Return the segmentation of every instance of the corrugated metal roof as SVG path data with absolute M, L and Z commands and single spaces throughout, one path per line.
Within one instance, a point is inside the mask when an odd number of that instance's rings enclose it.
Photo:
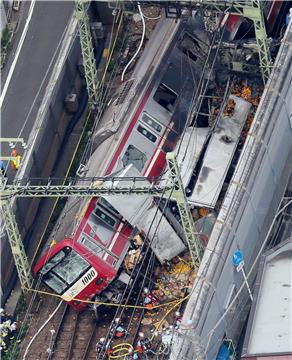
M 244 351 L 246 355 L 244 357 L 265 355 L 288 354 L 292 354 L 292 348 L 291 325 L 292 319 L 291 315 L 292 309 L 292 305 L 291 301 L 292 295 L 291 289 L 292 249 L 292 238 L 286 241 L 267 253 L 262 259 L 256 284 L 256 297 L 251 312 L 248 328 L 248 333 Z

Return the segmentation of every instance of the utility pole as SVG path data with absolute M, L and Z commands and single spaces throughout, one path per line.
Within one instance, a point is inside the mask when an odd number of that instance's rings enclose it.
M 7 234 L 10 245 L 11 250 L 17 270 L 21 286 L 24 292 L 25 292 L 27 288 L 31 288 L 33 280 L 31 274 L 30 267 L 25 251 L 24 247 L 16 220 L 12 209 L 10 203 L 10 199 L 3 197 L 4 190 L 6 186 L 7 179 L 4 175 L 4 173 L 1 168 L 0 173 L 0 203 L 1 215 Z M 14 148 L 16 143 L 20 142 L 24 148 L 28 147 L 22 138 L 0 138 L 0 143 L 8 142 L 10 147 Z M 0 160 L 15 160 L 16 158 L 12 156 L 0 156 Z
M 92 38 L 89 25 L 89 19 L 87 13 L 87 9 L 91 1 L 85 0 L 77 0 L 75 4 L 75 13 L 79 28 L 80 41 L 83 63 L 88 94 L 89 102 L 90 106 L 96 106 L 98 102 L 98 85 L 97 72 L 95 60 L 94 53 Z
M 264 20 L 262 5 L 262 0 L 251 0 L 252 6 L 248 6 L 244 5 L 242 8 L 244 16 L 252 20 L 254 24 L 256 38 L 258 49 L 260 63 L 260 67 L 264 84 L 266 84 L 269 78 L 272 68 L 272 62 L 268 45 L 267 36 Z
M 166 154 L 167 163 L 170 174 L 169 175 L 170 181 L 173 187 L 172 193 L 172 197 L 176 200 L 180 214 L 185 236 L 187 241 L 194 266 L 198 269 L 203 253 L 203 249 L 200 243 L 199 234 L 195 233 L 194 228 L 194 224 L 185 193 L 184 188 L 179 169 L 175 153 L 171 152 Z
M 32 279 L 29 265 L 13 211 L 10 206 L 9 199 L 14 196 L 23 197 L 89 197 L 112 194 L 123 195 L 136 194 L 150 194 L 154 196 L 164 194 L 167 196 L 171 191 L 171 195 L 177 202 L 185 235 L 195 268 L 198 268 L 202 254 L 202 248 L 199 242 L 199 237 L 194 231 L 194 226 L 185 194 L 176 159 L 174 153 L 167 153 L 167 159 L 168 166 L 170 173 L 170 181 L 167 186 L 163 186 L 151 184 L 148 186 L 139 186 L 139 180 L 146 182 L 144 178 L 132 178 L 133 182 L 132 186 L 113 186 L 116 181 L 124 178 L 114 177 L 101 177 L 96 181 L 83 185 L 79 185 L 67 184 L 69 185 L 52 186 L 49 181 L 46 185 L 39 185 L 35 186 L 28 183 L 23 185 L 17 184 L 7 184 L 3 174 L 1 174 L 0 187 L 0 201 L 2 214 L 9 241 L 20 280 L 23 289 L 30 289 L 32 284 Z M 112 180 L 112 186 L 102 186 L 102 181 L 107 181 Z
M 17 270 L 21 286 L 23 290 L 31 288 L 32 284 L 32 278 L 29 264 L 21 237 L 15 217 L 9 201 L 10 200 L 0 197 L 1 214 L 7 234 L 10 245 L 11 250 Z M 0 193 L 5 189 L 6 179 L 2 173 L 0 170 Z

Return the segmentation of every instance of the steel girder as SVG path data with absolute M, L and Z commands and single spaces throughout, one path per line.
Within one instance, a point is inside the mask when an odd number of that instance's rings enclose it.
M 89 26 L 89 19 L 87 13 L 87 7 L 89 2 L 86 0 L 77 0 L 75 4 L 75 15 L 79 26 L 80 42 L 84 69 L 87 88 L 89 100 L 89 103 L 92 107 L 98 103 L 98 84 L 96 64 L 94 54 L 92 38 Z

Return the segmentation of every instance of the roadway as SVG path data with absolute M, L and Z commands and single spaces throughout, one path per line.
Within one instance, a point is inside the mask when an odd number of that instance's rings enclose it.
M 38 1 L 26 2 L 22 1 L 21 11 L 17 30 L 13 41 L 13 45 L 2 73 L 0 105 L 1 109 L 1 137 L 17 137 L 20 135 L 27 141 L 36 117 L 36 115 L 56 59 L 63 35 L 74 10 L 74 2 L 70 1 L 57 2 L 55 1 Z M 10 150 L 7 145 L 2 145 L 1 155 L 9 155 Z
M 21 7 L 19 20 L 16 32 L 13 41 L 13 45 L 8 55 L 7 61 L 2 71 L 0 104 L 1 116 L 1 137 L 16 137 L 21 136 L 27 141 L 33 127 L 39 107 L 42 101 L 43 96 L 56 60 L 58 56 L 63 36 L 74 11 L 74 2 L 70 1 L 59 2 L 53 1 L 35 1 L 29 2 L 23 1 Z M 1 241 L 2 266 L 1 270 L 5 269 L 11 261 L 10 257 L 7 253 L 7 243 L 5 246 Z M 7 144 L 2 144 L 1 149 L 1 155 L 7 156 L 11 151 Z M 8 178 L 12 180 L 15 174 L 12 169 L 8 168 Z M 9 263 L 5 265 L 4 260 Z M 3 235 L 1 226 L 1 236 Z M 4 293 L 6 289 L 1 289 Z

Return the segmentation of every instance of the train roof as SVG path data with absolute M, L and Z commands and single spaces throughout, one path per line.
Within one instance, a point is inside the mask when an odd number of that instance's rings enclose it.
M 161 263 L 171 259 L 183 252 L 186 248 L 181 239 L 171 226 L 164 213 L 155 203 L 152 196 L 148 194 L 138 195 L 130 194 L 121 196 L 115 195 L 102 196 L 130 223 L 141 230 L 146 234 L 151 244 L 151 248 Z M 126 177 L 141 177 L 141 175 L 137 169 L 131 164 L 124 169 L 115 174 L 121 178 Z M 123 186 L 132 186 L 132 180 L 126 181 L 118 180 L 114 182 L 114 186 L 118 186 L 121 182 Z M 138 183 L 141 186 L 151 184 L 146 180 Z M 113 186 L 111 180 L 108 185 Z M 107 181 L 103 184 L 107 186 Z

